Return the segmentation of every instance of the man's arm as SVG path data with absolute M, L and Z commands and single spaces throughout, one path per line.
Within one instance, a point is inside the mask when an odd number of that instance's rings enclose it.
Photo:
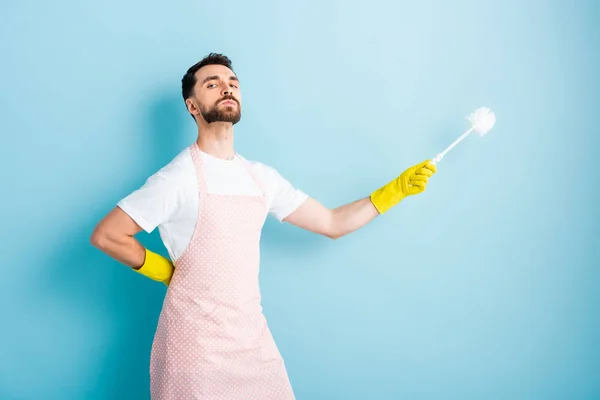
M 94 246 L 116 260 L 132 268 L 133 270 L 154 280 L 162 282 L 168 286 L 174 269 L 171 261 L 144 248 L 133 236 L 143 230 L 134 220 L 119 207 L 115 207 L 110 213 L 105 216 L 95 228 L 91 236 L 90 241 Z
M 145 249 L 134 236 L 143 230 L 131 217 L 118 207 L 115 207 L 112 211 L 107 214 L 96 226 L 90 238 L 91 244 L 116 260 L 132 268 L 139 268 L 143 264 L 145 257 Z
M 436 171 L 436 166 L 427 160 L 405 170 L 400 176 L 373 192 L 370 196 L 331 210 L 312 198 L 307 199 L 302 205 L 283 220 L 301 228 L 335 239 L 353 232 L 369 223 L 377 216 L 384 213 L 408 196 L 424 192 L 429 179 Z
M 316 200 L 312 198 L 308 198 L 302 205 L 283 220 L 294 225 L 318 234 L 334 239 L 344 236 L 362 227 L 375 218 L 379 213 L 368 196 L 367 197 L 331 210 L 326 207 Z

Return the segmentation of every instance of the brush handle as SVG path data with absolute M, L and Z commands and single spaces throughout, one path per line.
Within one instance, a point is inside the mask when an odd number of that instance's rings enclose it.
M 465 132 L 449 146 L 443 151 L 439 153 L 432 159 L 431 163 L 435 164 L 439 163 L 442 159 L 448 152 L 465 138 L 473 131 L 473 127 L 472 127 Z

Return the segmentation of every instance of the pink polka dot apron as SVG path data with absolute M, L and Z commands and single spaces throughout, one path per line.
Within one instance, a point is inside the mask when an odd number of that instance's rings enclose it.
M 208 194 L 202 166 L 202 156 L 195 142 L 190 148 L 198 179 L 199 197 L 198 223 L 188 247 L 175 263 L 175 270 L 165 297 L 152 347 L 150 364 L 151 398 L 158 400 L 188 400 L 195 399 L 218 400 L 295 400 L 283 360 L 271 334 L 262 310 L 258 277 L 260 254 L 259 244 L 262 228 L 268 214 L 265 188 L 253 173 L 251 166 L 243 160 L 250 174 L 262 191 L 260 196 L 219 195 Z

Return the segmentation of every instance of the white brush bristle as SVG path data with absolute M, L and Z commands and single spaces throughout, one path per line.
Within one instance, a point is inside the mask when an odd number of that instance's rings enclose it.
M 472 113 L 467 118 L 470 122 L 474 131 L 478 133 L 480 136 L 484 136 L 486 134 L 494 127 L 496 120 L 495 114 L 488 108 L 482 107 L 476 110 Z

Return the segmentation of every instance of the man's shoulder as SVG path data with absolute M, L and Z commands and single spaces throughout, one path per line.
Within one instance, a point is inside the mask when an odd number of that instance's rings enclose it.
M 167 163 L 160 167 L 150 179 L 156 179 L 173 181 L 184 180 L 194 175 L 195 168 L 189 147 L 182 150 L 178 153 Z
M 248 164 L 252 169 L 254 171 L 262 175 L 271 176 L 276 175 L 277 173 L 276 169 L 272 166 L 264 162 L 253 159 L 248 158 L 238 153 L 236 153 L 239 159 L 244 163 Z

